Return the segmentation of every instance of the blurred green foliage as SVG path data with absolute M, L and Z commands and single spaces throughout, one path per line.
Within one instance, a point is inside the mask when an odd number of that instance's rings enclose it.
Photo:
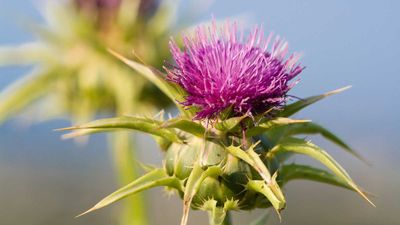
M 168 44 L 169 32 L 172 25 L 170 5 L 157 5 L 150 9 L 151 12 L 142 12 L 143 5 L 150 1 L 125 0 L 120 2 L 120 6 L 112 9 L 96 9 L 92 7 L 85 7 L 81 8 L 72 3 L 48 2 L 42 12 L 46 22 L 44 25 L 31 24 L 32 29 L 38 37 L 37 41 L 16 46 L 4 46 L 0 48 L 0 65 L 10 65 L 33 64 L 34 68 L 32 72 L 3 91 L 0 96 L 0 121 L 20 112 L 28 106 L 36 110 L 37 114 L 29 114 L 37 116 L 39 120 L 63 116 L 67 116 L 77 122 L 86 121 L 94 117 L 100 112 L 115 114 L 127 114 L 147 111 L 166 106 L 168 103 L 160 92 L 139 76 L 127 68 L 108 53 L 106 49 L 112 49 L 127 53 L 133 50 L 144 62 L 159 68 L 168 57 Z
M 44 19 L 44 24 L 29 23 L 29 27 L 36 36 L 37 40 L 17 46 L 0 46 L 0 66 L 33 65 L 33 70 L 12 84 L 0 93 L 0 122 L 21 114 L 35 122 L 64 117 L 74 123 L 87 121 L 102 115 L 127 115 L 135 113 L 151 113 L 170 104 L 169 100 L 155 87 L 118 60 L 107 51 L 111 49 L 128 54 L 132 51 L 146 63 L 160 69 L 165 59 L 169 58 L 168 41 L 173 24 L 174 6 L 157 0 L 73 0 L 69 1 L 47 1 L 40 9 Z M 110 146 L 113 150 L 113 155 L 118 176 L 123 185 L 137 177 L 133 137 L 128 133 L 110 134 Z M 121 224 L 147 224 L 144 201 L 141 196 L 127 200 L 121 220 Z

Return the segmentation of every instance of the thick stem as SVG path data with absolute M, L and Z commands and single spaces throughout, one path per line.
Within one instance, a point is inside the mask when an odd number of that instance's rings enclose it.
M 224 220 L 222 224 L 220 225 L 232 225 L 232 222 L 230 212 L 226 212 L 226 215 Z
M 214 216 L 223 216 L 221 215 L 214 215 L 212 211 L 210 211 L 208 212 L 209 218 L 209 225 L 232 225 L 231 216 L 230 217 L 230 212 L 224 212 L 223 211 L 223 209 L 219 209 L 222 211 L 217 211 L 223 213 L 224 219 L 222 222 L 218 220 L 215 220 Z
M 125 185 L 131 182 L 138 177 L 137 166 L 135 162 L 136 156 L 134 146 L 133 139 L 130 133 L 126 132 L 120 132 L 111 134 L 110 142 L 116 170 L 120 185 Z M 145 200 L 144 201 L 144 196 L 140 193 L 128 198 L 123 201 L 123 207 L 121 215 L 119 218 L 119 225 L 148 225 Z

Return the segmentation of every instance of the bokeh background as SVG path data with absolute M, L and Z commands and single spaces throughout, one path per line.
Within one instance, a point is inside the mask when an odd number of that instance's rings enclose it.
M 302 97 L 320 93 L 351 84 L 353 88 L 339 95 L 330 98 L 313 106 L 299 114 L 297 118 L 309 118 L 331 129 L 367 158 L 373 165 L 368 166 L 330 144 L 312 136 L 317 143 L 326 148 L 349 172 L 357 183 L 374 194 L 377 208 L 372 208 L 354 193 L 337 188 L 305 181 L 295 181 L 287 186 L 288 208 L 284 211 L 282 224 L 311 225 L 323 224 L 330 225 L 346 224 L 357 225 L 393 225 L 400 224 L 398 213 L 400 209 L 399 141 L 400 113 L 400 62 L 400 26 L 399 1 L 393 0 L 369 1 L 348 1 L 344 0 L 326 1 L 311 0 L 295 1 L 255 1 L 223 0 L 212 3 L 197 21 L 209 20 L 213 14 L 215 18 L 238 17 L 244 20 L 247 24 L 262 23 L 266 31 L 274 31 L 289 40 L 291 50 L 301 51 L 304 56 L 302 62 L 307 68 L 302 74 L 300 83 L 290 94 Z M 60 120 L 30 125 L 18 120 L 11 120 L 0 126 L 0 224 L 5 225 L 65 225 L 103 225 L 116 224 L 118 204 L 77 219 L 73 218 L 104 196 L 117 188 L 117 184 L 104 135 L 94 135 L 87 145 L 80 146 L 71 141 L 60 141 L 60 134 L 51 130 L 68 125 L 66 121 Z M 12 0 L 0 0 L 0 45 L 16 44 L 35 39 L 23 25 L 26 20 L 42 21 L 36 7 L 40 7 L 40 1 Z M 152 214 L 151 219 L 152 224 L 178 224 L 181 213 L 181 202 L 176 196 L 169 198 L 160 188 L 146 193 Z M 151 139 L 141 134 L 139 144 L 142 162 L 160 165 L 162 156 Z M 28 66 L 0 68 L 0 90 L 29 70 Z M 203 1 L 170 1 L 174 4 L 180 4 L 178 15 L 190 8 L 203 6 Z M 235 214 L 235 224 L 247 224 L 250 219 L 259 215 L 260 211 Z M 189 224 L 206 224 L 205 213 L 192 212 Z M 280 224 L 272 212 L 269 224 Z M 297 156 L 296 161 L 314 162 Z

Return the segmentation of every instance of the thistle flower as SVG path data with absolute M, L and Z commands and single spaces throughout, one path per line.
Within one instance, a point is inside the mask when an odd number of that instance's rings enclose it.
M 184 106 L 176 102 L 178 108 L 182 114 L 166 120 L 162 112 L 153 118 L 134 116 L 119 117 L 99 120 L 73 127 L 65 128 L 61 130 L 74 130 L 68 135 L 76 136 L 99 132 L 111 131 L 119 128 L 126 129 L 138 130 L 152 135 L 165 153 L 162 167 L 152 169 L 140 178 L 135 180 L 104 198 L 82 215 L 109 205 L 123 198 L 157 186 L 164 186 L 169 191 L 176 191 L 183 201 L 183 211 L 180 225 L 187 225 L 190 209 L 209 211 L 210 225 L 230 225 L 229 211 L 250 210 L 261 208 L 274 208 L 279 215 L 286 205 L 286 198 L 282 187 L 292 180 L 297 179 L 306 179 L 335 185 L 357 192 L 369 202 L 373 204 L 342 167 L 326 151 L 309 141 L 296 136 L 301 135 L 319 134 L 356 156 L 359 155 L 332 133 L 326 129 L 308 120 L 293 120 L 288 117 L 308 106 L 328 96 L 343 91 L 348 87 L 320 95 L 310 97 L 282 107 L 277 116 L 265 117 L 245 129 L 240 125 L 250 123 L 253 119 L 248 116 L 232 117 L 228 119 L 216 120 L 214 126 L 210 127 L 201 121 L 193 120 L 194 115 L 191 110 L 183 110 Z M 114 52 L 113 54 L 151 81 L 158 87 L 171 99 L 182 99 L 184 93 L 179 87 L 167 81 L 149 68 L 139 63 L 129 60 Z M 328 168 L 331 172 L 306 165 L 289 163 L 287 155 L 302 154 L 317 160 Z
M 335 185 L 357 192 L 369 202 L 373 204 L 342 167 L 324 150 L 310 141 L 297 136 L 319 134 L 351 153 L 358 156 L 352 149 L 327 129 L 308 120 L 296 120 L 288 118 L 304 108 L 330 95 L 341 92 L 346 88 L 303 99 L 288 105 L 284 105 L 286 94 L 293 84 L 287 83 L 302 71 L 295 55 L 285 60 L 287 44 L 277 39 L 268 53 L 268 39 L 264 40 L 258 27 L 254 30 L 246 44 L 242 44 L 241 37 L 237 39 L 235 25 L 226 25 L 224 30 L 218 35 L 214 24 L 207 35 L 206 28 L 198 28 L 195 39 L 184 38 L 186 52 L 181 52 L 173 42 L 171 46 L 177 66 L 168 71 L 168 79 L 179 85 L 167 81 L 145 65 L 125 58 L 117 53 L 113 54 L 153 83 L 172 100 L 177 99 L 175 103 L 181 114 L 166 121 L 162 112 L 153 118 L 134 116 L 129 116 L 103 119 L 62 130 L 74 130 L 68 135 L 76 136 L 115 130 L 119 128 L 137 130 L 147 133 L 153 136 L 165 154 L 162 168 L 154 168 L 136 180 L 107 196 L 83 214 L 105 207 L 123 198 L 157 186 L 165 186 L 169 191 L 174 190 L 183 200 L 183 209 L 181 225 L 187 225 L 190 209 L 209 211 L 210 225 L 230 225 L 229 211 L 250 210 L 260 208 L 274 208 L 279 216 L 286 205 L 286 199 L 283 187 L 293 179 L 306 179 Z M 251 115 L 225 117 L 215 121 L 212 127 L 193 118 L 211 118 L 216 116 L 227 108 L 232 109 L 234 114 L 256 113 L 260 110 L 281 105 L 280 110 L 267 117 L 261 117 L 257 123 L 252 123 Z M 296 154 L 306 155 L 318 161 L 331 171 L 300 164 L 292 164 L 287 157 Z M 189 106 L 201 107 L 195 115 L 192 110 L 184 110 Z M 252 124 L 244 128 L 242 124 Z
M 172 69 L 168 69 L 168 79 L 180 85 L 188 94 L 182 105 L 187 106 L 194 106 L 200 109 L 196 116 L 197 119 L 210 118 L 214 117 L 224 110 L 231 107 L 235 117 L 249 113 L 252 114 L 264 111 L 274 106 L 282 106 L 287 98 L 286 94 L 296 83 L 288 83 L 304 69 L 297 63 L 298 55 L 294 54 L 286 59 L 288 44 L 277 36 L 270 48 L 269 44 L 274 35 L 271 34 L 265 39 L 262 28 L 255 27 L 245 42 L 243 36 L 243 30 L 238 36 L 236 24 L 226 23 L 223 29 L 217 30 L 215 22 L 211 26 L 197 27 L 195 37 L 183 36 L 185 50 L 181 51 L 174 41 L 170 41 L 170 49 L 176 64 Z

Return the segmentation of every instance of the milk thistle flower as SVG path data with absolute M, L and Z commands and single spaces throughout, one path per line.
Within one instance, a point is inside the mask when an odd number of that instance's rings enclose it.
M 310 141 L 297 136 L 302 135 L 320 134 L 353 155 L 358 156 L 349 146 L 328 130 L 308 120 L 296 120 L 289 117 L 306 107 L 328 96 L 341 92 L 346 88 L 303 99 L 286 105 L 287 93 L 296 82 L 289 82 L 304 69 L 297 62 L 299 57 L 295 54 L 286 58 L 287 44 L 276 38 L 269 51 L 268 44 L 273 35 L 264 40 L 261 28 L 255 28 L 245 43 L 242 35 L 238 36 L 236 25 L 227 24 L 218 33 L 215 23 L 210 27 L 200 27 L 193 38 L 184 37 L 185 51 L 181 51 L 174 42 L 171 42 L 171 50 L 177 65 L 167 68 L 167 79 L 150 68 L 112 52 L 116 56 L 157 86 L 161 90 L 175 103 L 180 112 L 177 116 L 166 120 L 162 112 L 154 118 L 135 116 L 118 117 L 98 120 L 63 130 L 74 130 L 71 135 L 78 135 L 115 130 L 118 128 L 138 130 L 152 135 L 165 153 L 162 167 L 152 169 L 141 177 L 104 198 L 85 213 L 102 208 L 123 198 L 157 186 L 165 186 L 169 191 L 174 190 L 183 199 L 183 209 L 181 225 L 187 225 L 190 209 L 209 211 L 210 225 L 230 225 L 229 211 L 250 210 L 260 208 L 274 208 L 279 216 L 286 205 L 286 198 L 282 187 L 293 179 L 306 179 L 331 184 L 355 191 L 372 204 L 364 192 L 356 184 L 344 169 L 324 150 Z M 295 154 L 301 154 L 311 157 L 327 167 L 330 171 L 305 165 L 289 163 L 288 158 Z M 215 119 L 211 127 L 201 119 Z
M 172 39 L 170 43 L 170 49 L 176 64 L 172 69 L 168 69 L 168 79 L 180 85 L 188 94 L 182 104 L 186 106 L 194 106 L 200 109 L 195 118 L 199 119 L 215 117 L 224 110 L 231 107 L 234 116 L 240 116 L 246 114 L 256 114 L 276 106 L 282 106 L 287 98 L 286 94 L 296 83 L 288 83 L 304 69 L 297 63 L 299 54 L 294 54 L 285 59 L 288 51 L 288 44 L 278 37 L 272 42 L 273 35 L 271 34 L 265 39 L 262 28 L 255 27 L 245 42 L 243 32 L 238 36 L 237 24 L 233 23 L 226 23 L 223 29 L 218 30 L 214 21 L 211 26 L 198 26 L 193 37 L 183 36 L 184 48 L 183 52 Z

